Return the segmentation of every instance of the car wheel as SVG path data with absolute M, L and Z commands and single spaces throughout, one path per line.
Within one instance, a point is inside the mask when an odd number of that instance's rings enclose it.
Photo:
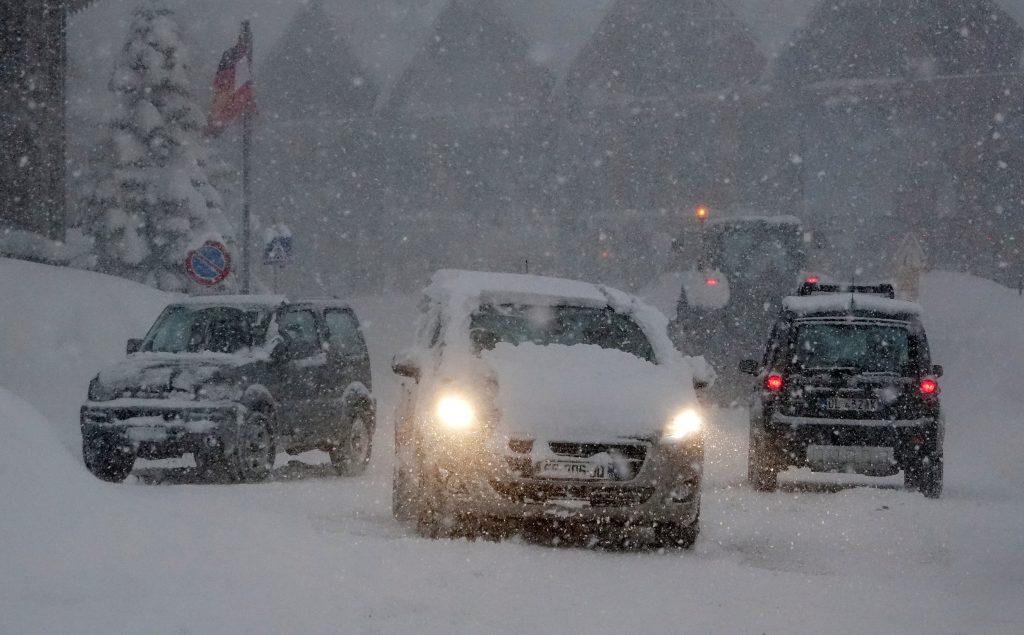
M 939 498 L 942 492 L 943 484 L 943 462 L 942 458 L 927 457 L 920 459 L 914 459 L 904 468 L 904 481 L 906 489 L 919 490 L 926 498 Z
M 657 546 L 661 548 L 683 549 L 688 550 L 692 548 L 699 534 L 699 513 L 692 523 L 685 525 L 674 523 L 660 523 L 656 528 Z
M 400 521 L 408 521 L 412 519 L 411 506 L 411 491 L 409 485 L 409 478 L 402 467 L 396 466 L 393 472 L 392 513 L 395 518 Z
M 331 449 L 330 454 L 331 461 L 338 474 L 345 476 L 354 476 L 362 474 L 365 470 L 370 460 L 372 449 L 372 428 L 368 422 L 365 414 L 360 413 L 355 416 L 341 444 Z
M 212 481 L 220 481 L 227 480 L 230 476 L 229 464 L 221 448 L 216 448 L 204 447 L 193 452 L 193 458 L 196 465 L 196 472 L 199 478 Z
M 436 476 L 424 472 L 421 467 L 420 477 L 415 498 L 416 514 L 416 530 L 419 535 L 426 538 L 435 539 L 447 537 L 450 523 L 445 512 L 444 497 L 440 484 Z
M 234 474 L 237 479 L 244 482 L 256 482 L 266 480 L 272 471 L 276 457 L 276 449 L 272 432 L 271 419 L 268 415 L 260 412 L 251 412 L 238 429 L 232 453 Z
M 770 443 L 760 439 L 752 438 L 748 454 L 748 481 L 753 488 L 759 491 L 766 492 L 776 491 L 778 485 L 778 473 L 781 466 L 776 453 Z
M 135 455 L 128 448 L 120 446 L 104 439 L 83 440 L 83 460 L 88 470 L 99 479 L 110 482 L 121 482 L 125 480 L 132 470 L 135 460 Z

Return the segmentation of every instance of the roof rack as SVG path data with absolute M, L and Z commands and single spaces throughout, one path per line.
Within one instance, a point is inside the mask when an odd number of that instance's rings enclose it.
M 798 296 L 805 296 L 847 293 L 854 293 L 883 296 L 895 300 L 895 293 L 894 286 L 890 283 L 863 284 L 823 283 L 803 282 L 798 291 Z

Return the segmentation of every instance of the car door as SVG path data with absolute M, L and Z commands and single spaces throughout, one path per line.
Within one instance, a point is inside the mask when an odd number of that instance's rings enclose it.
M 324 432 L 329 436 L 336 428 L 338 423 L 335 419 L 344 414 L 344 396 L 350 385 L 357 383 L 361 384 L 368 390 L 372 389 L 369 354 L 357 317 L 349 307 L 328 307 L 323 312 L 327 350 L 327 362 L 324 368 L 323 380 L 323 398 L 328 402 L 327 409 L 332 415 L 323 422 Z
M 287 333 L 291 344 L 288 359 L 283 361 L 278 371 L 278 399 L 283 406 L 279 413 L 279 432 L 297 442 L 305 441 L 312 435 L 322 407 L 320 390 L 323 368 L 328 360 L 322 346 L 316 313 L 310 306 L 290 305 L 280 311 L 277 318 L 279 332 Z

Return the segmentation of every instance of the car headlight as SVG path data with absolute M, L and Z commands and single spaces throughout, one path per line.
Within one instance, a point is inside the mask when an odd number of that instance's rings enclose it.
M 703 426 L 703 418 L 697 410 L 692 408 L 687 408 L 679 413 L 669 422 L 664 431 L 664 439 L 672 441 L 678 441 L 693 437 L 699 433 Z
M 455 395 L 445 395 L 437 402 L 436 413 L 437 418 L 444 427 L 456 431 L 464 431 L 473 427 L 476 421 L 476 414 L 473 405 L 463 397 Z

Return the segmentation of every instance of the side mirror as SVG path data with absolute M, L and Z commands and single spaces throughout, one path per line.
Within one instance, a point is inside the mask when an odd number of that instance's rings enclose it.
M 393 357 L 392 364 L 392 371 L 397 375 L 407 377 L 417 381 L 419 380 L 421 373 L 421 369 L 419 363 L 415 360 L 415 356 L 408 352 L 400 352 Z
M 943 376 L 944 372 L 944 367 L 938 364 L 934 364 L 931 369 L 931 374 L 938 378 Z
M 750 359 L 745 359 L 739 362 L 738 367 L 740 371 L 745 374 L 753 375 L 757 375 L 759 370 L 759 366 L 757 361 Z
M 139 338 L 131 338 L 127 340 L 126 349 L 126 354 L 132 354 L 137 352 L 141 350 L 143 339 Z

